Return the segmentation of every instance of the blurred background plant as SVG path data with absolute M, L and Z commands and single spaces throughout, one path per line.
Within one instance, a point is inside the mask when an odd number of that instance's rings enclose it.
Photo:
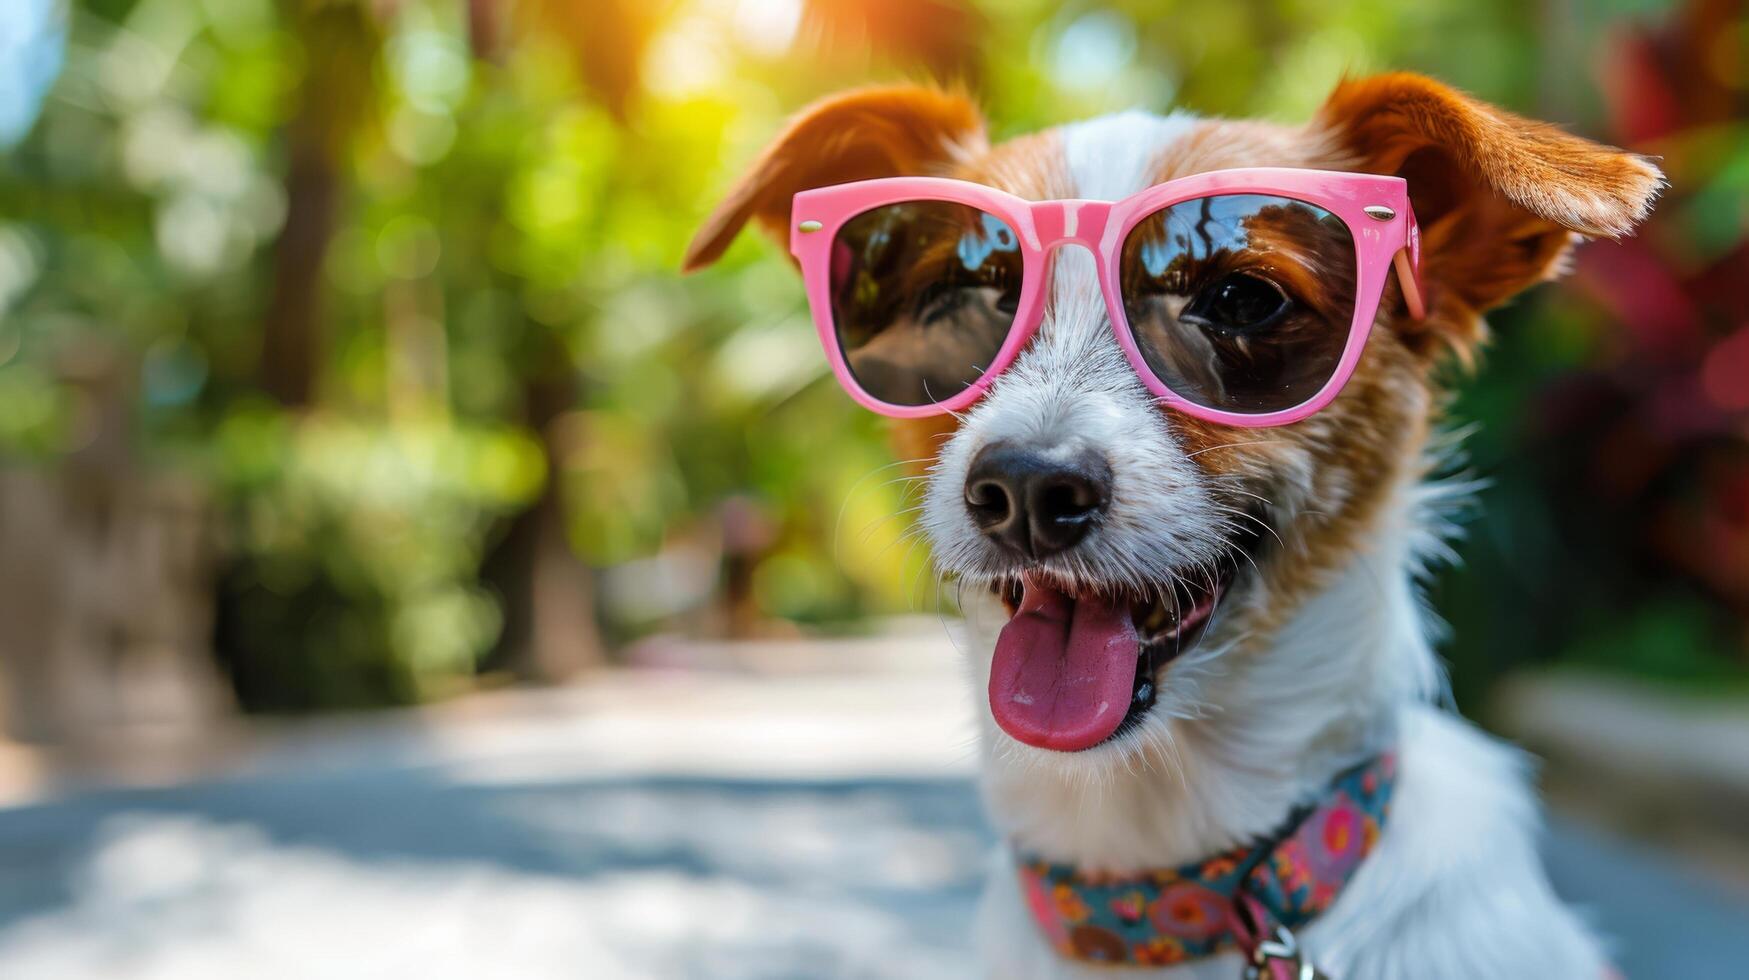
M 1749 25 L 1738 0 L 1509 0 L 1046 3 L 1034 0 L 13 0 L 0 20 L 0 242 L 0 611 L 13 734 L 47 733 L 56 696 L 79 718 L 164 709 L 136 692 L 194 685 L 202 704 L 274 711 L 406 703 L 500 679 L 559 680 L 662 634 L 746 636 L 856 627 L 879 614 L 952 608 L 908 526 L 909 483 L 895 479 L 883 426 L 832 387 L 791 272 L 775 248 L 748 235 L 714 271 L 682 281 L 675 267 L 695 222 L 786 114 L 814 97 L 875 79 L 933 77 L 973 87 L 1000 137 L 1130 105 L 1301 120 L 1343 72 L 1415 67 L 1523 112 L 1663 157 L 1674 188 L 1643 236 L 1584 248 L 1573 287 L 1542 290 L 1494 318 L 1496 347 L 1453 411 L 1481 425 L 1468 441 L 1472 468 L 1489 480 L 1459 568 L 1436 583 L 1460 702 L 1479 700 L 1505 670 L 1541 660 L 1741 688 L 1749 642 Z M 69 663 L 134 678 L 93 703 Z

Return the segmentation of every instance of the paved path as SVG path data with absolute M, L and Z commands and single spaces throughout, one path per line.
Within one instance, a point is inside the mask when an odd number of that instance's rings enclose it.
M 527 695 L 264 738 L 224 776 L 172 787 L 92 790 L 0 811 L 0 976 L 9 980 L 130 980 L 443 978 L 962 978 L 972 975 L 964 943 L 988 837 L 967 778 L 966 706 L 952 678 L 933 671 L 788 676 L 620 677 L 580 690 Z M 1601 925 L 1624 939 L 1623 963 L 1634 978 L 1734 976 L 1749 949 L 1749 905 L 1610 839 L 1556 823 L 1549 858 L 1563 893 L 1594 908 Z

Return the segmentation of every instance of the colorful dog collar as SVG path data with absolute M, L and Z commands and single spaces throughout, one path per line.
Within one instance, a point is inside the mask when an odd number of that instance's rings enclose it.
M 1301 976 L 1293 933 L 1328 908 L 1374 846 L 1386 818 L 1396 774 L 1395 756 L 1388 752 L 1339 775 L 1322 799 L 1297 809 L 1281 830 L 1262 840 L 1203 861 L 1174 868 L 1107 876 L 1021 855 L 1017 863 L 1021 890 L 1034 920 L 1052 946 L 1064 957 L 1101 964 L 1151 966 L 1175 964 L 1233 950 L 1242 952 L 1260 977 Z M 1277 971 L 1275 961 L 1293 958 L 1292 971 Z

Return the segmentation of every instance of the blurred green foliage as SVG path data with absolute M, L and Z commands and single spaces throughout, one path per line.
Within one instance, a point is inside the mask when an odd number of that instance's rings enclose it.
M 907 526 L 911 484 L 895 477 L 882 426 L 831 387 L 792 274 L 773 247 L 748 234 L 713 271 L 682 281 L 675 266 L 692 228 L 743 164 L 799 104 L 843 86 L 950 70 L 975 85 L 999 137 L 1130 105 L 1303 119 L 1342 72 L 1401 66 L 1425 70 L 1520 110 L 1582 124 L 1602 118 L 1588 64 L 1621 17 L 1658 17 L 1659 3 L 1522 4 L 1513 0 L 1279 0 L 1076 3 L 908 1 L 966 12 L 965 38 L 828 30 L 854 3 L 604 0 L 587 25 L 562 3 L 441 0 L 77 0 L 70 5 L 66 66 L 28 138 L 0 159 L 0 451 L 20 465 L 50 466 L 95 439 L 111 392 L 143 464 L 198 471 L 218 490 L 228 547 L 218 644 L 248 704 L 282 709 L 432 697 L 468 681 L 504 632 L 506 593 L 482 575 L 512 522 L 546 496 L 561 506 L 568 546 L 596 575 L 595 611 L 611 644 L 660 628 L 721 629 L 725 587 L 770 619 L 829 625 L 946 602 Z M 1597 648 L 1569 629 L 1519 631 L 1531 590 L 1490 601 L 1493 573 L 1558 574 L 1560 542 L 1538 540 L 1548 503 L 1532 473 L 1489 492 L 1479 576 L 1443 590 L 1478 679 L 1521 657 Z M 1546 380 L 1594 357 L 1597 316 L 1539 335 L 1535 300 L 1501 319 L 1502 353 L 1461 410 L 1490 423 L 1476 453 L 1484 470 L 1506 471 L 1523 461 L 1516 419 Z M 310 397 L 289 399 L 268 321 L 309 300 Z M 309 231 L 296 222 L 312 173 L 332 179 L 331 217 L 308 289 L 286 271 Z M 1649 607 L 1645 622 L 1692 621 L 1681 598 Z M 1671 627 L 1684 643 L 1718 642 L 1704 601 L 1705 629 Z M 93 361 L 113 383 L 93 389 Z

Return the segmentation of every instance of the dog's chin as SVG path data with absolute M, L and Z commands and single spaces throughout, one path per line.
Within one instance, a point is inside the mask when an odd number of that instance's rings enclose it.
M 997 684 L 991 685 L 992 712 L 997 723 L 996 737 L 1012 743 L 1011 748 L 1069 762 L 1130 753 L 1148 728 L 1169 725 L 1174 716 L 1199 713 L 1194 682 L 1183 675 L 1191 662 L 1206 661 L 1228 631 L 1223 611 L 1243 605 L 1242 596 L 1253 584 L 1261 556 L 1258 536 L 1245 534 L 1233 540 L 1223 557 L 1206 565 L 1169 572 L 1144 589 L 1069 579 L 1045 569 L 1029 569 L 993 579 L 988 586 L 1006 611 L 1010 624 L 1039 604 L 1028 593 L 1035 590 L 1060 593 L 1072 607 L 1091 605 L 1111 612 L 1107 618 L 1121 621 L 1108 640 L 1109 657 L 1131 656 L 1127 706 L 1113 727 L 1109 716 L 1097 727 L 1078 726 L 1075 737 L 1062 736 L 1046 727 L 1017 723 L 1002 715 Z M 1112 676 L 1102 686 L 1115 694 L 1119 678 Z M 1122 668 L 1105 659 L 1104 670 L 1115 673 Z M 1069 665 L 1063 674 L 1082 673 L 1076 665 Z M 1003 671 L 1000 652 L 992 671 Z M 1041 651 L 1026 650 L 1027 658 L 1041 656 Z

